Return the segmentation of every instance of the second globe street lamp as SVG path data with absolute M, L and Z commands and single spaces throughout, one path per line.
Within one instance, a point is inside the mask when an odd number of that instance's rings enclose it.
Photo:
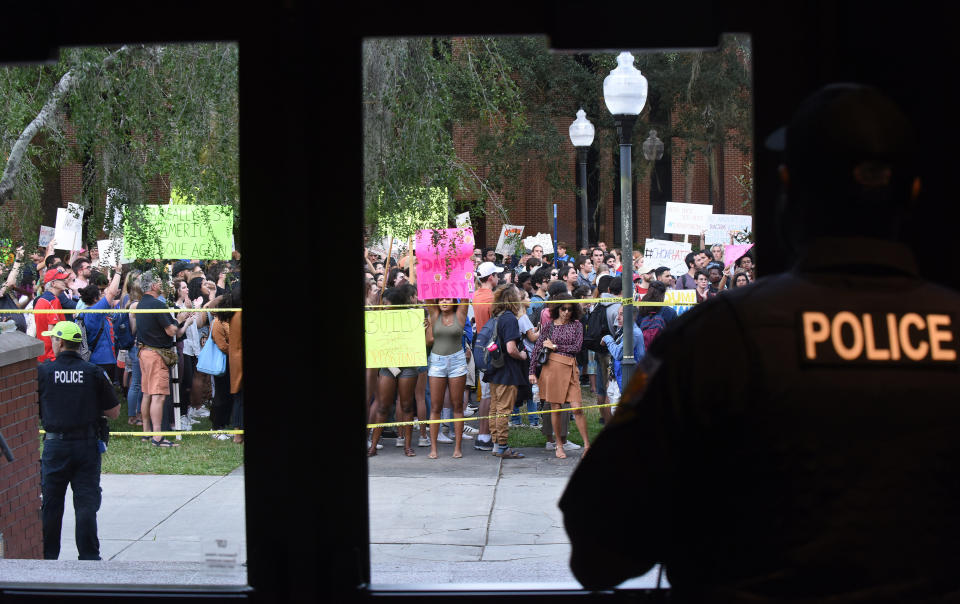
M 569 134 L 571 141 L 577 152 L 580 181 L 580 185 L 578 189 L 581 211 L 581 240 L 579 248 L 589 247 L 588 216 L 587 181 L 586 170 L 587 156 L 595 134 L 595 128 L 586 117 L 585 111 L 581 108 L 577 113 L 577 119 L 569 126 Z
M 603 87 L 604 100 L 616 123 L 620 154 L 620 181 L 623 271 L 622 276 L 622 295 L 627 302 L 623 306 L 623 351 L 622 372 L 625 391 L 635 371 L 636 360 L 634 356 L 633 326 L 635 319 L 633 301 L 633 236 L 631 155 L 633 128 L 637 117 L 645 106 L 648 88 L 647 80 L 634 65 L 634 56 L 628 52 L 621 52 L 617 58 L 617 65 L 604 80 Z

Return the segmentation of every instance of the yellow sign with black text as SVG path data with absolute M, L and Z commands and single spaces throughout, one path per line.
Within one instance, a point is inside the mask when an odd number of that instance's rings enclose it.
M 365 311 L 364 316 L 366 363 L 366 368 L 399 367 L 419 367 L 427 365 L 425 327 L 424 329 L 424 310 L 417 307 L 397 310 Z

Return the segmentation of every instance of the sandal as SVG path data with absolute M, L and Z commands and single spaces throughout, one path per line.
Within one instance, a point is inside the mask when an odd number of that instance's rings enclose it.
M 498 457 L 512 459 L 525 458 L 525 455 L 519 452 L 512 448 L 509 448 L 501 452 L 496 452 L 495 450 L 492 454 Z
M 151 439 L 151 443 L 153 446 L 165 448 L 177 447 L 179 444 L 172 443 L 171 441 L 164 439 L 158 441 Z

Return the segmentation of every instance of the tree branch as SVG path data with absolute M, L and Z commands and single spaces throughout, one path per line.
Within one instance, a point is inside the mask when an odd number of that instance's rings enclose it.
M 51 93 L 46 102 L 37 115 L 23 131 L 13 145 L 8 158 L 0 183 L 0 206 L 12 197 L 15 182 L 28 147 L 37 134 L 48 125 L 61 106 L 63 100 L 76 84 L 79 78 L 74 69 L 70 69 L 61 78 Z M 128 46 L 123 46 L 103 59 L 101 67 L 110 67 L 118 54 L 127 50 Z

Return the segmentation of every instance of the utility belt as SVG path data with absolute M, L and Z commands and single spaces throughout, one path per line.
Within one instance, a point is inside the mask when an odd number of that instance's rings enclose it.
M 80 440 L 93 439 L 98 436 L 97 429 L 94 425 L 90 425 L 83 428 L 74 429 L 63 432 L 53 432 L 47 431 L 44 435 L 44 440 Z

